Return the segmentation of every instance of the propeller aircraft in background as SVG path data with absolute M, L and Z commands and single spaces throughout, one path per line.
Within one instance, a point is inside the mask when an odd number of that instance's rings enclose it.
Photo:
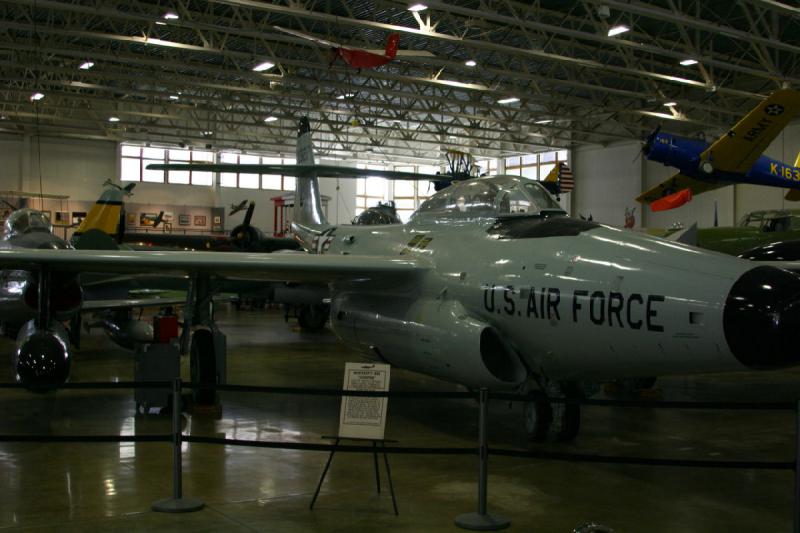
M 677 173 L 639 196 L 636 201 L 649 204 L 653 211 L 673 209 L 687 203 L 694 195 L 737 183 L 742 183 L 787 188 L 786 200 L 800 201 L 800 153 L 793 166 L 761 154 L 800 111 L 800 91 L 784 89 L 776 91 L 752 110 L 731 129 L 710 145 L 704 141 L 679 137 L 663 133 L 658 128 L 650 135 L 642 148 L 642 152 L 647 159 L 678 168 Z
M 303 32 L 279 26 L 272 26 L 275 30 L 311 41 L 321 46 L 330 48 L 333 52 L 332 65 L 339 57 L 349 66 L 356 69 L 376 68 L 384 65 L 398 57 L 430 57 L 434 54 L 427 51 L 399 50 L 399 33 L 393 33 L 389 35 L 384 50 L 368 50 L 346 46 Z

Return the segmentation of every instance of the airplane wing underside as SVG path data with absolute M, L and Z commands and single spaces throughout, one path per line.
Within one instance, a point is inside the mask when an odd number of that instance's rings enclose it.
M 36 270 L 46 267 L 52 271 L 65 272 L 76 272 L 185 274 L 204 273 L 219 277 L 258 280 L 312 282 L 358 281 L 378 279 L 397 279 L 407 276 L 420 274 L 428 270 L 429 266 L 419 259 L 403 257 L 311 254 L 287 254 L 192 252 L 169 251 L 165 252 L 103 251 L 77 250 L 13 249 L 0 251 L 0 267 L 9 269 Z
M 639 202 L 649 204 L 669 194 L 685 189 L 690 189 L 693 195 L 724 187 L 730 184 L 726 182 L 715 182 L 698 180 L 682 174 L 677 173 L 643 193 L 636 199 Z
M 701 160 L 710 159 L 715 169 L 728 172 L 741 173 L 747 172 L 770 144 L 800 111 L 800 101 L 797 91 L 789 90 L 777 90 L 737 123 L 732 129 L 717 140 L 701 154 Z

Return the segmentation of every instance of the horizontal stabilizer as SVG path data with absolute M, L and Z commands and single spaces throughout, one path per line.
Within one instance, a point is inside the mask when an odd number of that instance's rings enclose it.
M 434 181 L 443 179 L 448 176 L 397 171 L 375 170 L 334 166 L 330 165 L 275 165 L 271 164 L 197 163 L 172 163 L 168 164 L 151 164 L 146 167 L 150 170 L 192 171 L 245 173 L 256 174 L 269 174 L 302 177 L 358 178 L 371 177 L 379 177 L 392 180 L 427 180 Z
M 785 200 L 790 201 L 800 201 L 800 189 L 791 189 L 789 190 L 788 190 L 785 196 Z

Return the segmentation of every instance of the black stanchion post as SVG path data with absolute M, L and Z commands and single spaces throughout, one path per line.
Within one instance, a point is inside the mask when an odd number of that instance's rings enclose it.
M 796 441 L 795 458 L 794 481 L 795 485 L 794 490 L 793 521 L 793 529 L 794 533 L 800 533 L 800 400 L 798 400 L 795 408 L 796 428 Z
M 487 388 L 481 388 L 479 399 L 480 403 L 479 412 L 479 471 L 478 494 L 478 512 L 459 515 L 455 520 L 455 524 L 462 529 L 483 531 L 504 529 L 510 526 L 510 520 L 496 515 L 487 514 L 488 472 L 488 393 Z
M 182 441 L 181 396 L 181 378 L 176 378 L 173 382 L 172 398 L 173 446 L 173 497 L 157 501 L 151 505 L 151 509 L 157 512 L 178 513 L 198 511 L 204 507 L 204 502 L 198 499 L 182 497 Z

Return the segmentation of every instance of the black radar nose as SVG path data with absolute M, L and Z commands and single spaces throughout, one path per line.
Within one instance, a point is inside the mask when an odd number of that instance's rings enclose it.
M 26 339 L 17 349 L 15 356 L 15 368 L 18 382 L 27 385 L 31 385 L 34 389 L 41 390 L 49 385 L 54 387 L 64 383 L 68 379 L 70 368 L 70 360 L 68 348 L 58 337 L 44 332 L 36 332 Z
M 726 302 L 723 315 L 724 333 L 730 349 L 740 362 L 749 368 L 762 370 L 775 369 L 800 364 L 800 276 L 791 272 L 768 266 L 762 266 L 751 269 L 740 277 L 732 287 Z

